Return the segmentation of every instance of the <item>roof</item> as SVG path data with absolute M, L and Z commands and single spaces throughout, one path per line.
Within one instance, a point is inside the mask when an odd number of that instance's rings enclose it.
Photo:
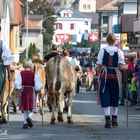
M 68 10 L 73 12 L 71 13 L 73 13 L 71 18 L 79 18 L 77 19 L 81 18 L 84 18 L 93 19 L 90 17 L 85 13 L 80 12 L 72 8 L 60 8 L 56 13 L 59 15 L 60 12 L 64 10 Z
M 23 24 L 24 22 L 23 8 L 23 5 L 20 0 L 13 0 L 13 8 L 11 4 L 11 14 L 15 15 L 14 16 L 11 20 L 11 24 L 13 25 L 17 24 L 15 25 Z
M 43 20 L 43 15 L 29 15 L 29 19 L 34 20 Z
M 118 7 L 114 7 L 113 4 L 117 2 L 119 0 L 103 0 L 105 1 L 101 0 L 97 0 L 96 4 L 97 2 L 96 10 L 99 11 L 117 11 L 118 9 Z
M 72 3 L 74 4 L 79 3 L 80 0 L 76 0 Z
M 136 0 L 118 0 L 115 4 L 114 2 L 114 6 L 118 6 L 124 3 L 133 3 L 138 1 Z
M 99 22 L 99 14 L 95 13 L 91 13 L 90 11 L 90 13 L 84 12 L 82 13 L 88 16 L 88 17 L 92 19 L 91 25 L 92 24 L 97 25 Z
M 42 28 L 34 23 L 30 20 L 28 20 L 28 29 L 31 30 L 41 30 Z M 22 28 L 25 29 L 27 28 L 26 18 L 25 19 L 25 26 Z
M 122 15 L 122 24 L 121 31 L 125 33 L 129 32 L 133 32 L 133 22 L 137 15 L 135 14 L 126 14 Z M 128 25 L 128 23 L 129 23 L 129 24 Z

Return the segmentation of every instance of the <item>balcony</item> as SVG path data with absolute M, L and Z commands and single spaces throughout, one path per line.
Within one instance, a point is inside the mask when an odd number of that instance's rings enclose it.
M 133 30 L 135 33 L 138 32 L 136 33 L 140 32 L 140 18 L 138 18 L 134 20 L 133 23 Z

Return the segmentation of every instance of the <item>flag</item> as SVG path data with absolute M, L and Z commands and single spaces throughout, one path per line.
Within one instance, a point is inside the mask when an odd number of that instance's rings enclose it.
M 90 43 L 94 42 L 98 42 L 99 38 L 98 40 L 98 34 L 89 34 L 89 41 Z

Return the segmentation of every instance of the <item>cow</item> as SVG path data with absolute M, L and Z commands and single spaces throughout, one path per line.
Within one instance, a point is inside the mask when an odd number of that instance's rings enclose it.
M 91 72 L 87 72 L 85 80 L 86 86 L 86 90 L 87 92 L 90 91 L 93 80 L 95 73 L 94 71 L 89 71 Z
M 11 79 L 10 84 L 8 78 L 8 74 L 6 74 L 6 81 L 5 85 L 4 94 L 2 100 L 2 102 L 0 104 L 0 123 L 7 123 L 7 118 L 8 120 L 7 115 L 7 108 L 9 112 L 9 109 L 8 108 L 10 96 L 14 89 L 14 85 L 15 75 L 15 70 L 11 69 L 10 72 L 11 70 Z
M 66 96 L 68 97 L 67 104 L 68 108 L 67 121 L 69 123 L 73 123 L 72 116 L 71 107 L 72 109 L 72 100 L 73 96 L 75 93 L 76 78 L 74 69 L 73 68 L 69 61 L 63 57 L 59 55 L 52 58 L 47 62 L 45 72 L 46 70 L 46 83 L 48 95 L 48 98 L 50 105 L 52 109 L 51 120 L 50 124 L 55 124 L 55 111 L 57 107 L 58 109 L 58 118 L 57 116 L 58 121 L 62 122 L 64 121 L 63 118 L 64 100 L 64 96 Z
M 44 66 L 44 62 L 37 58 L 33 58 L 35 59 L 32 59 L 32 61 L 34 65 L 34 69 L 37 74 L 38 72 L 38 74 L 43 85 L 43 87 L 37 94 L 37 100 L 39 104 L 39 111 L 42 116 L 43 114 L 43 105 L 44 103 L 43 102 L 46 95 L 46 91 L 45 87 L 46 83 L 46 76 Z

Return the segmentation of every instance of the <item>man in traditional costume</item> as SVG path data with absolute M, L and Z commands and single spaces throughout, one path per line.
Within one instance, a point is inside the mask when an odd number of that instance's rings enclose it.
M 43 86 L 39 77 L 33 70 L 33 64 L 31 60 L 24 60 L 23 64 L 24 70 L 17 74 L 16 77 L 14 84 L 16 89 L 20 90 L 20 109 L 23 113 L 24 118 L 24 122 L 23 129 L 27 129 L 29 127 L 33 127 L 32 118 L 34 110 L 35 112 L 36 103 L 35 105 L 36 98 L 35 91 L 40 91 L 43 87 Z
M 10 71 L 10 65 L 12 62 L 12 57 L 10 51 L 5 45 L 3 41 L 0 41 L 0 102 L 2 103 L 3 100 L 5 85 L 7 75 L 6 77 L 7 73 L 8 75 L 8 80 L 12 79 L 11 78 Z
M 58 48 L 54 43 L 52 46 L 52 50 L 49 54 L 45 55 L 44 59 L 46 60 L 44 61 L 47 61 L 53 57 L 57 56 L 58 54 L 59 56 L 59 52 Z
M 108 34 L 107 39 L 108 46 L 104 48 L 100 49 L 99 53 L 98 54 L 97 63 L 99 71 L 98 75 L 99 79 L 99 93 L 101 104 L 102 109 L 103 107 L 106 122 L 105 123 L 105 128 L 117 127 L 118 126 L 117 117 L 118 110 L 119 96 L 119 92 L 121 91 L 120 87 L 121 89 L 120 83 L 121 85 L 121 75 L 119 69 L 121 69 L 125 68 L 124 65 L 125 64 L 124 60 L 124 56 L 121 50 L 114 46 L 115 41 L 115 37 L 112 33 Z M 111 118 L 112 119 L 112 123 L 111 120 Z M 111 117 L 112 114 L 112 118 Z

